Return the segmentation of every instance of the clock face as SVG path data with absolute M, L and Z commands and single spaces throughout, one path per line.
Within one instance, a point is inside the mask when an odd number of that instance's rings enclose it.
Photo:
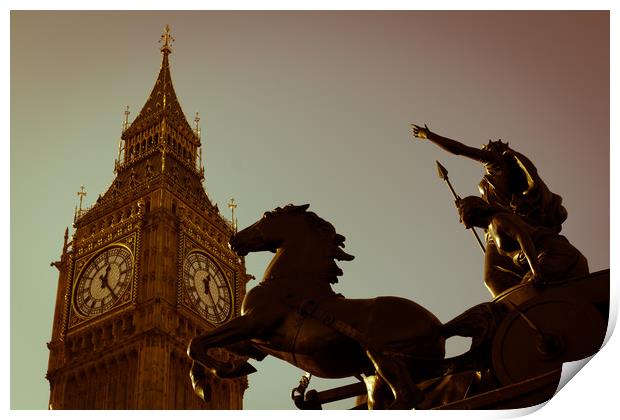
M 75 305 L 81 314 L 89 317 L 101 314 L 113 307 L 119 300 L 130 285 L 133 274 L 133 256 L 127 248 L 120 246 L 114 246 L 104 250 L 95 256 L 83 269 L 79 276 L 77 286 L 74 293 Z
M 206 255 L 200 252 L 192 252 L 186 257 L 183 268 L 183 278 L 188 297 L 192 305 L 204 318 L 213 323 L 221 323 L 228 319 L 232 307 L 232 303 L 230 288 L 225 275 L 215 262 Z

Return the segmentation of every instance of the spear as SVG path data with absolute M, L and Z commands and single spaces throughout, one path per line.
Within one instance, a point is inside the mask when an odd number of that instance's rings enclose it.
M 438 176 L 446 182 L 451 192 L 457 203 L 461 200 L 461 199 L 455 191 L 449 179 L 447 169 L 443 166 L 436 160 Z M 475 229 L 473 227 L 470 228 L 480 247 L 483 253 L 485 253 L 485 248 L 482 242 Z

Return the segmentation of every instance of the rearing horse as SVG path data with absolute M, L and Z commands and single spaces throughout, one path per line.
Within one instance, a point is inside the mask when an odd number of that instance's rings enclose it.
M 412 301 L 397 297 L 379 297 L 371 299 L 347 299 L 333 291 L 331 286 L 342 273 L 335 260 L 351 261 L 354 257 L 343 251 L 345 237 L 336 233 L 334 226 L 307 210 L 310 205 L 288 206 L 265 213 L 261 219 L 232 237 L 229 244 L 242 257 L 250 252 L 271 251 L 275 253 L 259 285 L 249 291 L 243 301 L 240 316 L 223 325 L 193 339 L 188 348 L 188 354 L 195 362 L 192 369 L 192 381 L 197 393 L 208 399 L 204 369 L 222 378 L 242 376 L 254 372 L 254 368 L 246 362 L 238 366 L 218 361 L 206 353 L 211 348 L 224 348 L 236 354 L 262 360 L 267 354 L 282 359 L 318 377 L 339 378 L 363 375 L 368 391 L 368 408 L 411 409 L 425 397 L 415 384 L 429 377 L 422 360 L 442 360 L 445 353 L 445 342 L 440 321 L 429 311 Z

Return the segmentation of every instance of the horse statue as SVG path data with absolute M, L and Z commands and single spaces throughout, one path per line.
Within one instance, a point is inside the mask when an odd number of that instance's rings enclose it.
M 244 358 L 240 363 L 220 361 L 207 353 L 210 348 L 223 348 L 236 355 L 261 360 L 268 355 L 275 356 L 316 376 L 326 378 L 356 377 L 366 384 L 369 409 L 413 409 L 426 397 L 416 384 L 436 376 L 437 372 L 429 361 L 442 361 L 445 355 L 446 328 L 431 312 L 414 302 L 400 297 L 385 296 L 368 299 L 348 299 L 334 292 L 331 287 L 343 273 L 335 261 L 351 261 L 354 257 L 343 250 L 345 237 L 337 233 L 333 225 L 308 210 L 309 205 L 289 205 L 266 213 L 254 224 L 232 236 L 229 244 L 238 255 L 244 256 L 251 252 L 268 251 L 275 253 L 259 284 L 248 292 L 243 301 L 240 316 L 192 340 L 188 348 L 188 356 L 194 360 L 190 374 L 195 391 L 205 400 L 210 399 L 206 377 L 210 374 L 223 378 L 240 377 L 256 371 Z

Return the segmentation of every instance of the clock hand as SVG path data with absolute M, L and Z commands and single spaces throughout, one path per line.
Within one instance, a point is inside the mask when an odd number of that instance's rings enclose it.
M 215 302 L 210 290 L 209 284 L 212 279 L 209 273 L 203 280 L 204 288 L 204 293 L 206 295 L 214 306 Z
M 100 276 L 101 283 L 101 287 L 102 289 L 107 287 L 115 300 L 117 298 L 117 296 L 112 289 L 108 283 L 108 279 L 109 273 L 111 267 L 109 264 L 106 268 L 106 272 Z
M 211 278 L 209 274 L 207 274 L 207 275 L 203 280 L 204 290 L 205 294 L 211 294 L 209 284 Z
M 102 289 L 109 286 L 107 282 L 110 268 L 109 264 L 106 268 L 106 269 L 105 273 L 100 276 L 101 286 Z

